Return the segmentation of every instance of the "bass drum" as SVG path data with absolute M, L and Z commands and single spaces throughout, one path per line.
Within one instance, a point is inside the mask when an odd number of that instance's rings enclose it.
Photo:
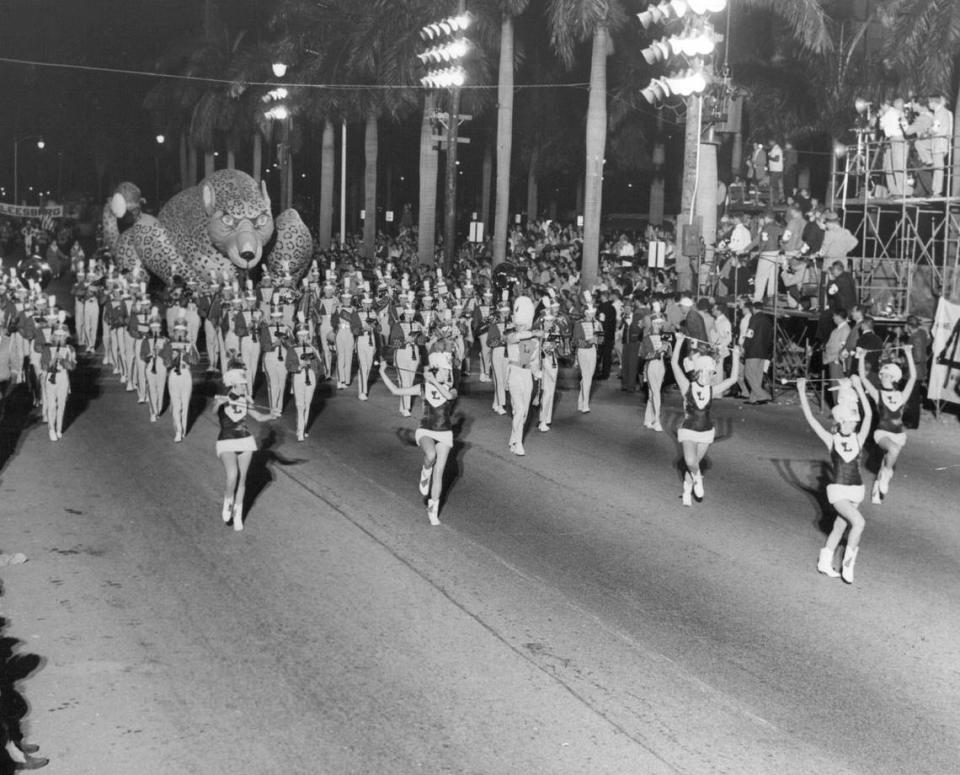
M 36 257 L 30 257 L 20 261 L 17 267 L 18 275 L 21 281 L 28 287 L 34 282 L 38 283 L 41 289 L 45 289 L 53 277 L 53 273 L 50 266 L 46 261 Z

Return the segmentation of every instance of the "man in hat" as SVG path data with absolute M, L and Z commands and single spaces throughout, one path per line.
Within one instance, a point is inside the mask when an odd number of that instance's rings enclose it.
M 174 443 L 180 443 L 186 435 L 192 389 L 192 369 L 199 364 L 199 353 L 195 345 L 190 341 L 189 324 L 186 314 L 181 306 L 180 313 L 174 320 L 171 337 L 167 340 L 161 352 L 161 359 L 167 371 L 167 385 L 170 398 L 170 407 L 175 434 Z
M 623 313 L 621 366 L 621 390 L 632 393 L 637 391 L 640 375 L 640 349 L 643 338 L 642 318 L 635 311 L 634 301 L 629 299 L 624 302 Z

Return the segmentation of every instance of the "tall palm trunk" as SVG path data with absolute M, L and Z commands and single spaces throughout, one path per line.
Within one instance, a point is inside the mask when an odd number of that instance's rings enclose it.
M 495 220 L 493 238 L 493 266 L 505 261 L 509 219 L 510 170 L 512 149 L 513 98 L 514 80 L 514 27 L 512 15 L 504 13 L 502 21 L 498 83 L 498 89 Z
M 194 143 L 191 140 L 188 144 L 188 186 L 194 186 L 198 183 L 197 172 L 197 157 L 198 151 Z
M 375 254 L 376 229 L 377 221 L 377 196 L 378 124 L 377 116 L 371 112 L 367 117 L 365 132 L 365 163 L 364 186 L 364 203 L 365 215 L 363 231 L 363 253 L 366 258 L 373 258 Z
M 215 159 L 213 151 L 206 150 L 208 151 L 204 151 L 204 178 L 212 175 L 215 170 Z
M 537 220 L 539 211 L 537 169 L 539 153 L 539 149 L 535 146 L 531 153 L 527 178 L 527 219 L 528 223 L 532 222 Z
M 227 153 L 226 168 L 232 170 L 236 168 L 236 157 L 235 150 L 232 143 L 227 147 Z
M 263 156 L 262 135 L 258 129 L 253 132 L 252 167 L 252 174 L 255 181 L 259 184 L 261 181 L 263 162 Z
M 686 98 L 686 115 L 683 170 L 681 204 L 681 212 L 677 223 L 676 266 L 678 278 L 677 286 L 680 291 L 692 289 L 692 269 L 689 256 L 684 255 L 684 230 L 695 223 L 694 215 L 695 205 L 694 200 L 698 174 L 698 156 L 700 137 L 702 99 L 695 94 Z
M 438 163 L 438 155 L 433 146 L 433 127 L 432 122 L 435 111 L 435 96 L 431 93 L 425 96 L 420 139 L 419 183 L 418 240 L 418 264 L 434 264 L 436 220 L 436 198 Z
M 602 184 L 607 122 L 606 93 L 606 63 L 608 48 L 608 32 L 605 26 L 599 24 L 594 32 L 592 48 L 588 109 L 586 131 L 586 176 L 584 196 L 584 224 L 583 257 L 581 273 L 581 287 L 588 290 L 596 283 L 598 272 L 600 240 L 600 226 L 602 207 Z
M 326 250 L 330 248 L 332 231 L 335 160 L 335 144 L 334 125 L 330 119 L 325 119 L 322 137 L 320 199 L 320 215 L 318 241 L 321 249 Z
M 478 215 L 485 229 L 489 230 L 490 203 L 493 171 L 493 152 L 492 143 L 488 140 L 485 144 L 482 166 L 481 198 Z

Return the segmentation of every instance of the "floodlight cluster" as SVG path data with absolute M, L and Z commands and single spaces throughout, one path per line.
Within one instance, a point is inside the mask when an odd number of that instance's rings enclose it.
M 681 19 L 689 14 L 700 15 L 722 11 L 727 7 L 727 0 L 663 0 L 658 5 L 651 4 L 646 10 L 637 14 L 638 18 L 645 29 L 655 24 L 661 23 L 675 19 Z
M 466 80 L 466 74 L 460 62 L 470 52 L 470 42 L 462 33 L 472 24 L 472 16 L 467 12 L 423 27 L 421 31 L 422 38 L 433 45 L 418 55 L 418 60 L 428 69 L 420 81 L 424 87 L 432 89 L 454 88 L 462 86 Z
M 464 70 L 460 65 L 455 66 L 432 71 L 420 79 L 423 86 L 436 89 L 447 88 L 452 88 L 462 86 L 466 80 L 466 74 Z
M 712 54 L 716 46 L 715 38 L 711 34 L 704 33 L 695 35 L 679 36 L 675 35 L 662 38 L 641 51 L 642 55 L 648 64 L 652 65 L 660 61 L 665 61 L 674 56 L 682 55 L 687 57 L 706 56 Z
M 426 41 L 433 41 L 452 34 L 466 30 L 472 23 L 472 15 L 468 13 L 464 13 L 456 16 L 449 17 L 441 21 L 424 26 L 421 30 L 420 34 L 422 39 Z
M 649 102 L 653 104 L 674 95 L 684 97 L 704 92 L 708 85 L 708 79 L 703 72 L 696 70 L 689 70 L 684 73 L 675 76 L 663 77 L 654 79 L 641 91 L 641 95 Z

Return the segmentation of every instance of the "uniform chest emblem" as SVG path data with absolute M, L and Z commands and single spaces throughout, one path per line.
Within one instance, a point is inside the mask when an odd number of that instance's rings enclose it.
M 426 401 L 434 408 L 439 408 L 446 400 L 437 388 L 430 384 L 425 384 L 424 396 Z
M 238 422 L 243 419 L 246 413 L 245 409 L 241 406 L 237 406 L 232 404 L 227 404 L 225 410 L 225 414 L 231 421 Z
M 904 402 L 902 391 L 881 391 L 880 394 L 884 404 L 890 411 L 897 411 L 903 406 Z
M 711 388 L 700 386 L 693 384 L 691 387 L 691 393 L 694 404 L 698 409 L 702 409 L 706 407 L 710 400 L 711 394 Z
M 838 436 L 835 437 L 835 448 L 838 454 L 844 462 L 850 463 L 858 457 L 859 453 L 859 448 L 852 437 Z

